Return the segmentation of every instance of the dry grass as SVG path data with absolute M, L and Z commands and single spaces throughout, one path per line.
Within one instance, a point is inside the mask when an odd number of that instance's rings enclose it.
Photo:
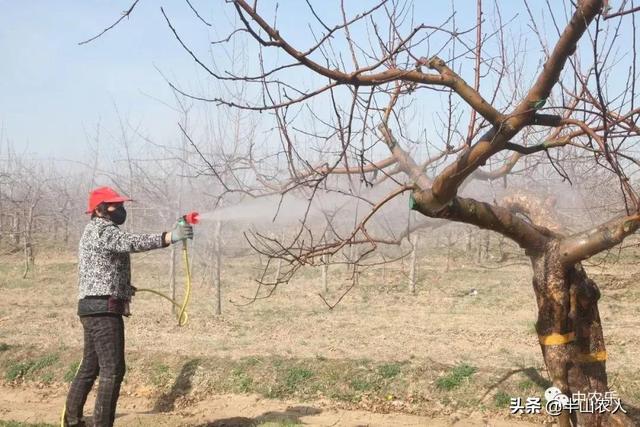
M 213 317 L 214 290 L 201 276 L 202 266 L 196 263 L 193 302 L 190 308 L 190 324 L 178 328 L 166 302 L 150 294 L 138 294 L 133 305 L 134 316 L 127 320 L 128 371 L 123 392 L 154 394 L 160 406 L 187 405 L 212 393 L 255 393 L 266 397 L 329 401 L 335 407 L 356 407 L 374 411 L 397 411 L 430 415 L 479 412 L 507 418 L 509 396 L 541 396 L 547 380 L 533 326 L 537 315 L 528 266 L 519 259 L 502 266 L 490 262 L 489 268 L 479 267 L 459 253 L 450 271 L 444 271 L 445 260 L 426 252 L 419 268 L 417 294 L 409 294 L 406 276 L 399 268 L 366 270 L 356 286 L 334 310 L 329 311 L 317 295 L 321 291 L 320 270 L 309 269 L 292 283 L 282 287 L 270 298 L 246 304 L 255 291 L 254 278 L 260 267 L 256 259 L 225 259 L 223 316 Z M 81 346 L 81 327 L 75 315 L 75 260 L 72 254 L 41 253 L 36 271 L 24 280 L 18 258 L 4 258 L 0 270 L 0 367 L 4 381 L 16 384 L 25 381 L 64 388 L 78 362 Z M 604 291 L 600 304 L 609 355 L 608 369 L 612 386 L 629 406 L 640 407 L 640 373 L 636 368 L 640 345 L 638 323 L 640 288 L 636 282 L 639 272 L 632 257 L 604 267 L 587 267 Z M 134 255 L 134 285 L 167 290 L 167 251 Z M 348 274 L 342 265 L 331 269 L 329 300 L 337 300 L 349 286 Z M 471 288 L 478 288 L 478 296 L 467 295 Z

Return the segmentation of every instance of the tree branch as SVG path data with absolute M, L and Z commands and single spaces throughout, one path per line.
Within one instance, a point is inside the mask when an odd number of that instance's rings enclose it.
M 78 43 L 78 45 L 82 45 L 87 44 L 95 40 L 113 28 L 130 15 L 137 4 L 141 0 L 135 0 L 128 10 L 123 12 L 121 17 L 108 27 L 101 32 L 95 36 L 87 40 Z
M 600 252 L 613 247 L 622 242 L 625 238 L 634 233 L 640 226 L 640 214 L 634 214 L 613 219 L 594 228 L 562 239 L 559 244 L 559 253 L 562 264 L 567 267 L 592 256 Z
M 532 254 L 542 252 L 553 233 L 546 229 L 532 224 L 517 216 L 508 209 L 469 198 L 456 197 L 435 215 L 428 205 L 431 196 L 425 191 L 414 191 L 412 195 L 416 203 L 414 209 L 429 217 L 446 219 L 475 225 L 481 228 L 497 232 L 511 239 Z

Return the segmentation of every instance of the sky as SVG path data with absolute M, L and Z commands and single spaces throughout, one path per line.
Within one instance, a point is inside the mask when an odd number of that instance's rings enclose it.
M 153 1 L 141 1 L 131 18 L 89 45 L 78 46 L 79 42 L 96 34 L 115 20 L 120 12 L 129 6 L 123 1 L 53 1 L 46 0 L 10 1 L 0 0 L 0 51 L 3 57 L 0 68 L 0 127 L 15 148 L 42 156 L 75 157 L 86 149 L 85 130 L 93 130 L 99 122 L 103 129 L 117 129 L 116 106 L 121 115 L 141 124 L 152 135 L 175 135 L 175 113 L 159 101 L 171 102 L 171 93 L 155 65 L 169 76 L 177 75 L 185 79 L 195 75 L 193 63 L 185 58 L 184 53 L 176 44 Z M 178 23 L 194 22 L 184 7 L 169 8 Z
M 209 50 L 209 42 L 226 36 L 235 18 L 234 9 L 222 1 L 191 1 L 206 20 L 214 24 L 207 28 L 197 20 L 184 1 L 141 0 L 130 17 L 94 42 L 80 46 L 78 42 L 88 39 L 116 20 L 121 12 L 130 6 L 132 0 L 84 0 L 80 2 L 68 0 L 28 0 L 22 1 L 0 0 L 0 53 L 0 143 L 8 140 L 19 152 L 30 153 L 42 158 L 81 158 L 87 151 L 87 134 L 91 135 L 98 123 L 103 131 L 103 143 L 117 141 L 118 115 L 160 143 L 165 143 L 178 137 L 176 112 L 170 106 L 175 105 L 172 93 L 161 74 L 165 75 L 185 89 L 211 94 L 211 82 L 177 43 L 159 11 L 162 5 L 185 41 L 206 58 Z M 309 31 L 300 31 L 299 11 L 306 7 L 302 1 L 289 0 L 278 12 L 278 25 L 284 32 L 295 35 L 295 41 L 303 47 L 311 43 Z M 448 15 L 450 8 L 449 2 L 417 1 L 416 14 L 426 16 L 433 22 Z M 475 1 L 468 0 L 474 7 L 458 10 L 458 18 L 462 27 L 475 20 Z M 317 11 L 331 23 L 339 17 L 337 7 L 329 8 L 319 6 Z M 514 13 L 508 1 L 504 10 L 506 20 Z M 363 7 L 359 1 L 347 3 L 356 10 Z

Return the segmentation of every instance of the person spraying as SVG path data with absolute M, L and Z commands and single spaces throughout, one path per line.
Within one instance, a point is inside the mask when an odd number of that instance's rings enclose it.
M 137 289 L 131 284 L 130 253 L 141 252 L 162 248 L 193 238 L 193 227 L 183 218 L 179 219 L 172 230 L 155 234 L 137 234 L 125 232 L 118 227 L 126 221 L 124 202 L 132 201 L 108 187 L 99 187 L 90 192 L 87 213 L 92 215 L 80 240 L 78 258 L 78 314 L 83 327 L 84 339 L 83 359 L 70 386 L 62 418 L 62 426 L 85 426 L 83 411 L 87 396 L 99 375 L 99 382 L 93 416 L 94 427 L 113 426 L 118 398 L 125 371 L 125 345 L 123 316 L 130 316 L 130 302 Z

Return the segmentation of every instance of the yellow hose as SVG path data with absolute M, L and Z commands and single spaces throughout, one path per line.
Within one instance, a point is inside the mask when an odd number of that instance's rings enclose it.
M 183 240 L 183 260 L 185 268 L 185 280 L 186 278 L 184 299 L 182 305 L 165 294 L 157 290 L 146 288 L 138 288 L 136 292 L 149 292 L 159 296 L 167 300 L 180 309 L 177 316 L 178 326 L 184 326 L 188 321 L 188 317 L 187 308 L 190 298 L 192 283 L 188 253 L 187 242 Z

